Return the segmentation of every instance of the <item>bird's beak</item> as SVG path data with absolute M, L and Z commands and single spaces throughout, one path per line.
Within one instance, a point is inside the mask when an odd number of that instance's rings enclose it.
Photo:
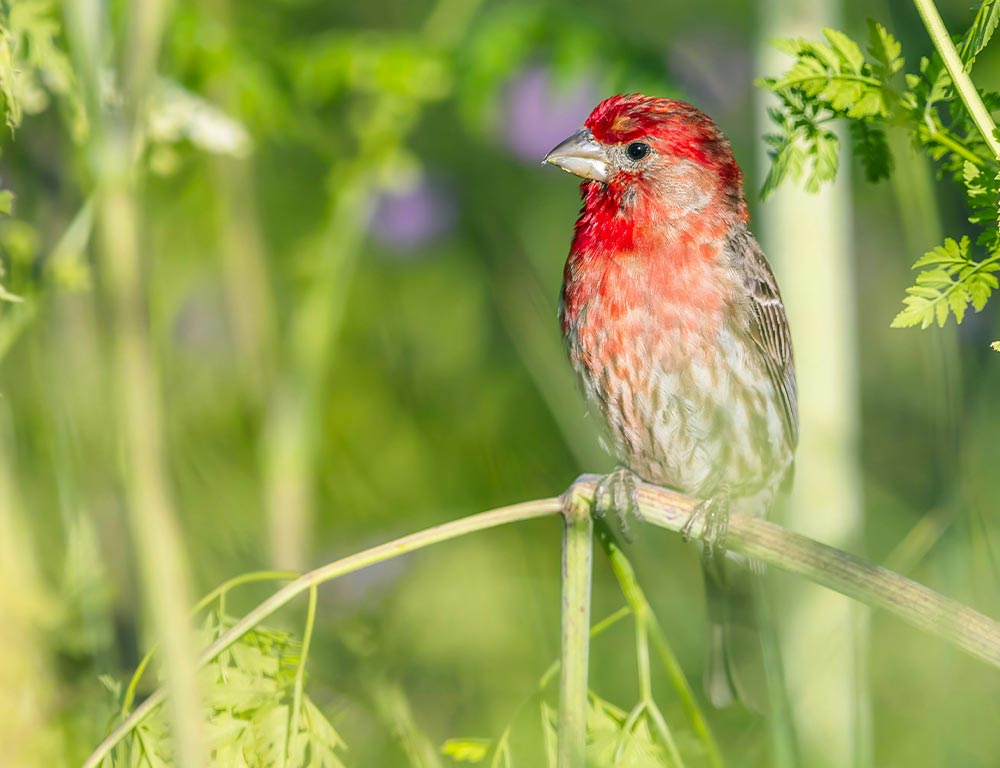
M 558 145 L 547 154 L 543 160 L 543 164 L 551 164 L 577 176 L 602 182 L 608 182 L 608 159 L 605 148 L 595 140 L 591 131 L 586 129 L 577 132 Z

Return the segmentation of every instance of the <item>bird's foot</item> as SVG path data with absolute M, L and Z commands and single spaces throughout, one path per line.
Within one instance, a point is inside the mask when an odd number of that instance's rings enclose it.
M 595 491 L 594 515 L 602 520 L 610 512 L 614 513 L 624 539 L 631 543 L 632 539 L 629 524 L 631 517 L 642 522 L 642 517 L 638 500 L 638 488 L 639 478 L 628 468 L 619 466 L 612 472 L 600 479 Z
M 726 538 L 728 530 L 730 501 L 728 495 L 720 495 L 700 502 L 695 508 L 681 530 L 684 540 L 689 541 L 693 536 L 696 528 L 700 528 L 700 539 L 703 543 L 703 558 L 707 566 L 716 562 L 721 569 L 726 550 Z

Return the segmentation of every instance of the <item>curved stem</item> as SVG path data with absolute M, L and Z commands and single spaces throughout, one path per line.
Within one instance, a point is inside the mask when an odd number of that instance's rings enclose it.
M 941 126 L 938 119 L 934 118 L 930 135 L 933 140 L 977 167 L 982 168 L 984 164 L 983 158 L 980 157 L 966 147 L 948 131 Z
M 317 585 L 310 586 L 309 593 L 307 615 L 303 636 L 301 654 L 296 673 L 294 686 L 293 703 L 286 740 L 285 760 L 287 764 L 298 730 L 302 703 L 305 671 L 315 620 L 317 600 Z
M 292 580 L 300 576 L 300 573 L 292 571 L 260 571 L 242 574 L 224 582 L 203 597 L 191 611 L 193 617 L 218 598 L 222 597 L 232 589 L 244 584 L 262 581 L 277 580 Z M 127 687 L 123 700 L 120 716 L 125 718 L 134 701 L 138 686 L 159 645 L 154 644 L 139 663 Z
M 797 574 L 873 607 L 885 609 L 910 624 L 953 643 L 968 653 L 1000 669 L 1000 624 L 978 612 L 883 567 L 754 517 L 732 516 L 727 529 L 727 548 L 791 573 Z M 558 514 L 563 510 L 564 499 L 556 497 L 509 506 L 439 525 L 341 559 L 301 576 L 264 601 L 204 650 L 198 662 L 203 667 L 242 636 L 300 594 L 324 582 L 372 565 L 446 540 L 511 523 Z M 643 520 L 680 534 L 699 501 L 657 486 L 639 484 L 637 495 Z M 162 687 L 151 695 L 101 743 L 82 768 L 96 768 L 107 753 L 159 705 L 167 695 Z M 629 567 L 612 539 L 602 533 L 601 539 L 632 608 L 649 606 L 637 585 Z M 650 613 L 649 624 L 650 639 L 669 671 L 677 664 Z M 573 498 L 592 498 L 597 482 L 595 476 L 583 476 L 570 489 Z M 703 536 L 703 523 L 696 521 L 689 533 L 697 538 Z
M 198 660 L 198 666 L 204 666 L 236 642 L 245 634 L 301 594 L 315 586 L 366 567 L 440 542 L 511 523 L 558 514 L 562 511 L 563 500 L 559 498 L 548 498 L 505 507 L 474 515 L 417 532 L 338 560 L 309 572 L 282 588 L 250 612 L 205 649 Z M 96 768 L 112 748 L 148 716 L 166 697 L 165 688 L 158 688 L 124 721 L 107 736 L 84 763 L 82 768 Z
M 1000 159 L 1000 141 L 995 137 L 996 126 L 964 66 L 933 0 L 914 0 L 914 4 L 936 49 L 941 56 L 956 89 L 965 106 L 995 158 Z
M 976 611 L 896 573 L 847 552 L 825 545 L 766 521 L 743 516 L 732 516 L 727 532 L 727 548 L 808 579 L 871 606 L 889 611 L 911 625 L 949 641 L 972 655 L 1000 669 L 1000 623 Z M 648 522 L 679 533 L 698 502 L 673 491 L 642 483 L 638 490 L 641 513 Z M 597 485 L 592 477 L 578 483 L 579 490 L 592 492 Z M 700 523 L 696 523 L 691 532 L 696 538 L 703 534 Z

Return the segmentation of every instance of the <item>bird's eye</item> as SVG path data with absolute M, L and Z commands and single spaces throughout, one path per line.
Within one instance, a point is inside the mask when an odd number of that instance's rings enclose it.
M 626 148 L 626 155 L 633 161 L 639 161 L 646 157 L 650 153 L 651 149 L 647 143 L 637 141 L 629 144 Z

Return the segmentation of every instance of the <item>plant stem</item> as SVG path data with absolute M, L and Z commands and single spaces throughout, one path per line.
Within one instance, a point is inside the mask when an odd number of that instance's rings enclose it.
M 557 497 L 527 502 L 497 509 L 463 518 L 420 531 L 335 561 L 307 573 L 282 588 L 250 612 L 205 649 L 198 660 L 199 667 L 207 664 L 251 630 L 299 595 L 322 583 L 364 568 L 425 547 L 472 533 L 512 523 L 558 514 L 563 510 L 563 499 Z M 82 768 L 96 768 L 112 748 L 147 717 L 164 699 L 167 693 L 163 687 L 155 691 L 106 737 L 85 762 Z
M 310 586 L 306 621 L 302 641 L 301 653 L 294 684 L 293 704 L 287 733 L 285 759 L 287 764 L 299 725 L 302 704 L 305 670 L 314 627 L 317 601 L 317 585 Z
M 983 138 L 995 157 L 1000 161 L 1000 141 L 995 137 L 996 126 L 969 75 L 966 71 L 959 55 L 946 29 L 936 6 L 933 0 L 913 0 L 930 38 L 941 56 L 956 89 Z
M 871 606 L 889 611 L 911 625 L 951 642 L 972 655 L 1000 669 L 1000 623 L 976 611 L 896 573 L 847 552 L 825 545 L 766 521 L 746 516 L 735 515 L 730 518 L 726 540 L 727 548 L 791 573 L 799 575 Z M 698 502 L 673 491 L 646 484 L 639 484 L 638 493 L 642 517 L 648 522 L 679 533 Z M 575 483 L 576 491 L 593 493 L 596 483 L 595 476 L 586 476 Z M 702 527 L 696 523 L 691 533 L 695 538 L 703 535 Z
M 711 766 L 715 768 L 722 768 L 723 761 L 717 745 L 692 689 L 677 659 L 669 645 L 637 580 L 633 569 L 608 525 L 600 520 L 597 525 L 598 539 L 608 558 L 623 595 L 636 617 L 644 616 L 643 626 L 677 694 L 694 731 L 703 744 Z
M 242 574 L 221 584 L 203 597 L 190 612 L 193 617 L 218 598 L 222 597 L 233 588 L 249 583 L 273 580 L 285 580 L 290 581 L 299 577 L 300 573 L 289 571 L 261 571 Z M 121 717 L 126 717 L 134 701 L 138 686 L 159 645 L 155 643 L 141 660 L 136 669 L 126 689 L 122 704 Z
M 635 614 L 636 651 L 641 701 L 643 705 L 645 717 L 652 720 L 654 728 L 667 752 L 672 766 L 684 768 L 684 763 L 671 732 L 654 699 L 652 687 L 649 651 L 649 621 L 652 614 L 649 609 Z
M 562 642 L 557 768 L 585 768 L 586 732 L 588 705 L 588 669 L 589 653 L 593 523 L 588 499 L 576 493 L 571 493 L 565 514 L 563 544 L 562 580 Z
M 728 523 L 727 548 L 806 578 L 874 607 L 886 609 L 910 624 L 949 641 L 973 655 L 1000 669 L 1000 623 L 908 579 L 853 555 L 785 530 L 773 523 L 746 516 L 733 516 Z M 300 594 L 326 581 L 440 542 L 511 523 L 558 514 L 564 510 L 564 498 L 554 497 L 500 508 L 436 526 L 341 559 L 303 575 L 265 600 L 204 650 L 197 664 L 204 666 L 241 637 Z M 683 676 L 652 615 L 631 568 L 614 539 L 602 524 L 600 540 L 607 553 L 631 608 L 648 611 L 650 640 L 679 690 Z M 642 519 L 679 534 L 699 501 L 657 486 L 639 484 L 638 495 Z M 152 694 L 100 744 L 82 768 L 96 768 L 104 757 L 164 700 L 166 693 L 162 687 Z M 599 477 L 581 476 L 565 494 L 576 501 L 592 499 Z M 702 523 L 696 522 L 690 534 L 698 538 L 704 534 Z M 722 765 L 716 754 L 712 756 L 713 765 Z

